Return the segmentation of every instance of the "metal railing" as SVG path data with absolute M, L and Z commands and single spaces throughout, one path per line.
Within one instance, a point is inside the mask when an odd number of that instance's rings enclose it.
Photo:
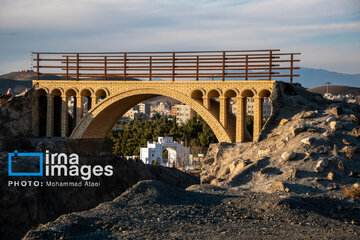
M 33 52 L 33 59 L 36 63 L 34 67 L 37 73 L 37 80 L 40 80 L 41 76 L 57 75 L 62 77 L 67 80 L 85 80 L 91 78 L 95 78 L 99 80 L 119 79 L 125 81 L 130 78 L 154 80 L 165 79 L 171 79 L 172 82 L 176 79 L 186 79 L 197 80 L 218 79 L 224 81 L 227 79 L 238 80 L 274 80 L 280 78 L 288 78 L 292 84 L 294 78 L 300 75 L 294 74 L 294 70 L 301 69 L 293 64 L 301 61 L 294 58 L 301 53 L 282 53 L 277 49 L 270 50 L 250 50 L 228 51 L 191 51 L 169 52 Z

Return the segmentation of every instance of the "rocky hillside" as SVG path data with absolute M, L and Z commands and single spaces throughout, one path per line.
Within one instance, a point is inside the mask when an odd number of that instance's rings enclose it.
M 2 139 L 11 139 L 20 138 L 26 136 L 30 136 L 32 133 L 32 108 L 34 91 L 35 90 L 31 89 L 24 92 L 18 96 L 14 96 L 10 98 L 0 99 L 1 104 L 0 105 L 0 152 L 2 149 Z
M 211 146 L 209 151 L 203 162 L 201 180 L 202 184 L 211 184 L 249 189 L 256 191 L 267 192 L 280 191 L 311 194 L 326 193 L 333 195 L 340 195 L 340 191 L 343 186 L 356 183 L 360 175 L 360 117 L 359 105 L 346 104 L 342 102 L 332 102 L 325 100 L 319 95 L 307 92 L 304 88 L 283 83 L 278 83 L 272 95 L 273 114 L 263 129 L 257 142 L 253 143 L 229 144 L 223 143 Z

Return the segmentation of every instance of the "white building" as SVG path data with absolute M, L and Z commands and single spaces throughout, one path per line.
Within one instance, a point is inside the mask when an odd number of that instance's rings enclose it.
M 188 106 L 184 104 L 177 104 L 179 105 L 175 105 L 176 109 L 176 123 L 179 125 L 183 124 L 190 120 L 193 116 L 192 115 L 191 108 Z
M 189 161 L 190 149 L 189 147 L 184 147 L 183 142 L 179 143 L 177 141 L 173 141 L 173 137 L 159 137 L 157 142 L 152 142 L 154 143 L 147 142 L 147 148 L 140 148 L 140 159 L 146 164 L 152 164 L 156 161 L 159 165 L 169 167 L 178 166 L 185 167 L 189 165 Z M 162 154 L 165 149 L 168 151 L 168 159 L 163 159 Z

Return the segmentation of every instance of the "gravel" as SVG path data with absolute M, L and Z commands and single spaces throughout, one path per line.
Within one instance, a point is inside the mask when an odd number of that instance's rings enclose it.
M 112 201 L 103 203 L 91 210 L 63 215 L 54 221 L 38 227 L 28 232 L 23 239 L 255 239 L 359 239 L 360 229 L 360 200 L 332 198 L 327 195 L 312 195 L 278 192 L 270 194 L 262 192 L 253 192 L 236 188 L 225 188 L 207 185 L 194 185 L 185 190 L 177 188 L 156 180 L 141 181 Z

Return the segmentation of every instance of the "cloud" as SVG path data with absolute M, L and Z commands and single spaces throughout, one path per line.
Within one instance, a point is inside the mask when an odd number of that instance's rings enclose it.
M 232 0 L 177 0 L 130 0 L 31 0 L 2 0 L 2 5 L 0 9 L 0 52 L 7 53 L 0 56 L 2 62 L 12 54 L 12 58 L 25 58 L 30 50 L 53 51 L 68 50 L 97 51 L 110 50 L 114 51 L 130 50 L 186 50 L 272 48 L 288 49 L 292 51 L 303 51 L 309 49 L 319 52 L 319 37 L 324 41 L 320 44 L 328 47 L 329 56 L 311 54 L 312 58 L 304 58 L 311 62 L 326 62 L 329 58 L 336 59 L 340 63 L 347 57 L 355 60 L 351 71 L 356 71 L 355 63 L 360 64 L 360 60 L 355 57 L 360 55 L 360 46 L 353 41 L 347 40 L 345 50 L 340 52 L 344 40 L 338 42 L 331 40 L 345 35 L 360 39 L 360 4 L 358 0 Z

